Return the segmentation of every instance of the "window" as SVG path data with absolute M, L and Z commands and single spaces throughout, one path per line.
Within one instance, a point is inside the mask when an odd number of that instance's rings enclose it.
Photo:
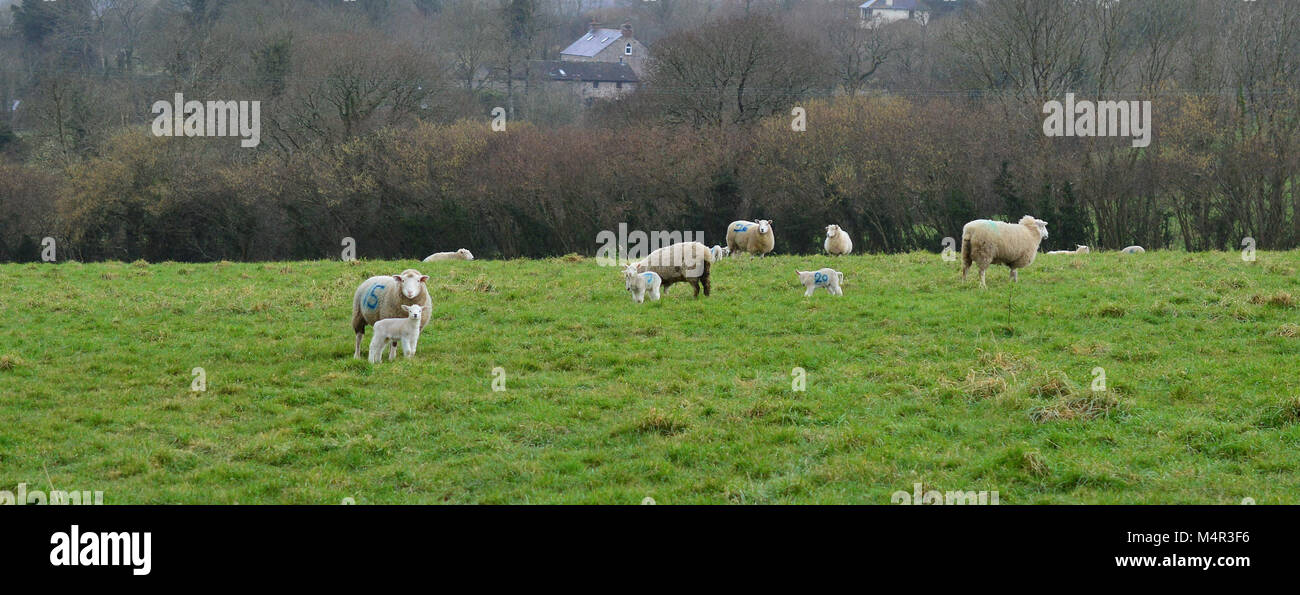
M 622 89 L 623 87 L 623 83 L 621 82 L 616 82 L 616 89 Z
M 633 51 L 632 44 L 628 43 L 625 48 L 625 55 L 632 55 Z
M 599 81 L 593 81 L 592 84 L 592 89 L 599 88 Z

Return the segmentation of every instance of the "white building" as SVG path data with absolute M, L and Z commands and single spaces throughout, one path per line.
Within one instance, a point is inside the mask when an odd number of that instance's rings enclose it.
M 923 24 L 928 22 L 930 15 L 929 9 L 918 0 L 868 0 L 859 6 L 861 23 L 864 27 L 911 19 Z

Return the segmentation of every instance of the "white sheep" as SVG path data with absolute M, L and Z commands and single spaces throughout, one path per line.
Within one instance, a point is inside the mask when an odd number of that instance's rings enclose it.
M 824 288 L 833 295 L 842 296 L 843 294 L 841 286 L 844 279 L 844 273 L 828 268 L 823 268 L 816 271 L 796 271 L 799 280 L 806 288 L 805 297 L 811 296 L 816 288 Z
M 689 282 L 695 289 L 695 298 L 699 296 L 701 285 L 705 296 L 709 296 L 711 289 L 711 274 L 712 258 L 708 247 L 698 242 L 683 242 L 655 250 L 640 261 L 630 264 L 629 267 L 640 273 L 651 271 L 661 276 L 663 290 L 665 293 L 672 284 L 680 282 Z
M 390 347 L 389 361 L 395 360 L 397 345 L 401 345 L 404 357 L 409 358 L 415 354 L 423 319 L 421 306 L 401 304 L 401 308 L 409 314 L 407 318 L 390 318 L 377 321 L 374 325 L 374 334 L 370 343 L 369 356 L 370 363 L 378 363 L 382 362 L 383 350 L 386 345 Z
M 1090 248 L 1085 245 L 1076 245 L 1076 250 L 1057 250 L 1045 252 L 1049 255 L 1067 255 L 1086 254 L 1090 253 Z
M 453 252 L 442 252 L 431 254 L 422 261 L 427 262 L 447 260 L 462 260 L 471 261 L 475 258 L 469 250 L 463 248 Z
M 1018 269 L 1026 267 L 1033 263 L 1042 240 L 1048 237 L 1047 222 L 1025 215 L 1018 223 L 1014 224 L 988 220 L 976 220 L 965 224 L 962 232 L 963 282 L 972 263 L 977 264 L 979 268 L 980 288 L 986 287 L 985 276 L 987 268 L 992 264 L 1006 264 L 1010 269 L 1010 279 L 1018 282 Z
M 770 220 L 759 220 L 755 222 L 741 220 L 732 222 L 729 226 L 726 237 L 727 247 L 732 253 L 739 252 L 747 252 L 762 256 L 774 250 L 774 233 Z
M 824 248 L 827 253 L 833 255 L 845 255 L 851 253 L 853 248 L 853 244 L 850 235 L 842 230 L 839 225 L 831 224 L 826 227 L 826 238 L 824 242 Z
M 1127 254 L 1138 254 L 1145 253 L 1145 249 L 1141 246 L 1137 245 L 1131 245 L 1121 250 L 1122 253 Z
M 709 249 L 711 261 L 716 263 L 721 259 L 730 256 L 731 252 L 729 248 L 718 245 L 715 245 Z
M 648 295 L 652 301 L 658 301 L 660 297 L 660 291 L 662 284 L 662 279 L 657 273 L 650 271 L 638 272 L 634 265 L 629 265 L 624 271 L 625 287 L 632 295 L 632 300 L 636 303 L 643 303 L 644 299 Z
M 361 346 L 366 325 L 372 325 L 381 320 L 391 318 L 406 318 L 402 305 L 420 305 L 424 311 L 431 312 L 432 304 L 425 285 L 428 277 L 413 269 L 406 269 L 399 275 L 370 277 L 359 286 L 354 296 L 352 323 L 352 327 L 356 335 L 354 358 L 360 358 Z M 421 329 L 427 324 L 428 315 L 420 320 Z

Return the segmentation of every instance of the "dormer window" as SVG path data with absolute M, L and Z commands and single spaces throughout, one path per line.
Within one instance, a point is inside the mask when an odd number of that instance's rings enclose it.
M 633 48 L 631 43 L 627 43 L 625 47 L 625 55 L 632 55 L 633 51 Z

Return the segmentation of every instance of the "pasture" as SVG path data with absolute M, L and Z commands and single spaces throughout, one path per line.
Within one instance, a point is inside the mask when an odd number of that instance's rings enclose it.
M 1005 266 L 990 268 L 988 290 L 960 282 L 959 265 L 929 254 L 731 258 L 714 265 L 712 298 L 691 299 L 689 285 L 675 285 L 658 303 L 632 304 L 619 271 L 576 256 L 544 260 L 448 262 L 129 263 L 0 265 L 0 489 L 104 490 L 106 503 L 406 503 L 661 503 L 887 503 L 895 490 L 997 490 L 1002 504 L 1051 503 L 1294 503 L 1300 488 L 1300 252 L 1261 252 L 1252 264 L 1233 252 L 1040 256 L 1011 287 Z M 360 280 L 413 267 L 428 275 L 434 307 L 414 359 L 376 365 L 352 358 L 351 299 Z M 824 266 L 845 272 L 844 297 L 818 292 L 806 299 L 793 271 Z M 791 390 L 797 367 L 806 371 L 806 391 Z M 1094 368 L 1104 369 L 1105 391 L 1093 390 Z M 206 390 L 194 391 L 194 368 L 202 368 Z

